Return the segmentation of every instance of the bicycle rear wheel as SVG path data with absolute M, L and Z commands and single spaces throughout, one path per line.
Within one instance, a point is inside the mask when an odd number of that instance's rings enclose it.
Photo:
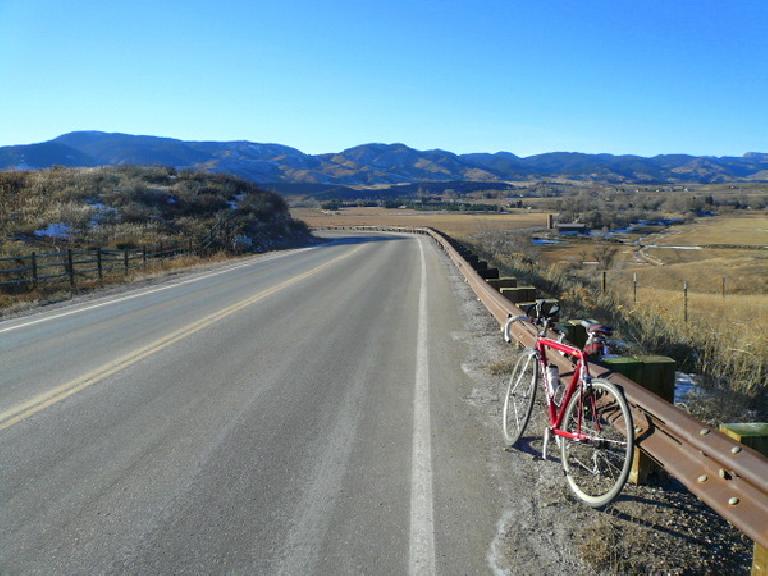
M 584 435 L 581 439 L 560 438 L 562 463 L 570 486 L 577 497 L 590 506 L 599 507 L 606 505 L 616 497 L 626 482 L 631 466 L 634 444 L 634 438 L 632 417 L 622 391 L 609 381 L 601 379 L 593 379 L 591 385 L 585 386 L 574 394 L 568 405 L 562 428 L 566 432 Z
M 535 398 L 538 370 L 538 360 L 535 350 L 526 350 L 519 358 L 508 383 L 503 408 L 503 427 L 504 437 L 507 448 L 511 448 L 518 442 L 524 431 L 530 417 Z

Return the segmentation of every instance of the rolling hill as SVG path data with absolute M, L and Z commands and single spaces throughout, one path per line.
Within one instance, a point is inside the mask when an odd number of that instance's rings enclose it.
M 70 132 L 44 143 L 0 147 L 0 169 L 36 169 L 57 165 L 75 167 L 138 165 L 160 165 L 231 174 L 259 183 L 325 184 L 345 186 L 423 182 L 465 181 L 495 182 L 535 178 L 562 178 L 616 182 L 658 183 L 697 182 L 705 183 L 744 180 L 768 181 L 768 154 L 751 152 L 739 157 L 699 157 L 682 154 L 670 154 L 647 157 L 623 155 L 556 152 L 520 157 L 508 152 L 457 154 L 439 149 L 422 151 L 400 144 L 364 144 L 335 153 L 311 155 L 285 145 L 256 143 L 245 141 L 186 141 L 170 138 L 89 131 Z

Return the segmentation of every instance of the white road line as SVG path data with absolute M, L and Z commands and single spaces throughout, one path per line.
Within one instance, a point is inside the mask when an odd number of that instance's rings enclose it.
M 3 333 L 69 316 L 148 295 L 172 289 L 183 285 L 192 283 L 250 266 L 312 249 L 304 248 L 294 251 L 253 259 L 247 262 L 211 272 L 159 287 L 131 293 L 112 299 L 99 301 L 95 303 L 80 307 L 70 309 L 10 326 L 0 328 L 0 333 Z
M 410 524 L 409 576 L 435 575 L 436 569 L 433 514 L 430 412 L 427 294 L 427 269 L 422 239 L 418 240 L 421 262 L 421 281 L 418 308 L 417 361 L 413 413 L 413 437 L 411 483 Z

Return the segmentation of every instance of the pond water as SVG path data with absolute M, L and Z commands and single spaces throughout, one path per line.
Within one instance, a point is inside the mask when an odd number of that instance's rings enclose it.
M 535 245 L 545 245 L 560 244 L 562 241 L 554 239 L 536 238 L 532 238 L 531 243 Z
M 684 404 L 689 400 L 696 396 L 710 396 L 712 393 L 707 391 L 700 386 L 697 375 L 683 372 L 675 372 L 674 404 Z
M 64 223 L 51 223 L 45 228 L 33 231 L 33 234 L 38 237 L 64 238 L 68 238 L 70 234 L 70 227 Z

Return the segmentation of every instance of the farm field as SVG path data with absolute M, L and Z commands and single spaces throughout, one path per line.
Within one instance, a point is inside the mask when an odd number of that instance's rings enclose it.
M 645 245 L 655 245 L 659 248 L 644 248 L 642 252 L 663 264 L 657 265 L 645 260 L 637 252 L 638 246 L 591 239 L 569 239 L 557 244 L 537 247 L 537 257 L 542 264 L 567 263 L 574 267 L 581 267 L 584 274 L 599 274 L 598 268 L 581 263 L 596 260 L 609 249 L 616 251 L 608 276 L 612 289 L 631 288 L 633 274 L 637 274 L 638 286 L 644 290 L 682 291 L 683 282 L 688 282 L 689 293 L 715 294 L 721 297 L 724 277 L 727 296 L 768 295 L 768 249 L 714 248 L 701 248 L 702 244 L 768 245 L 768 215 L 741 217 L 713 217 L 688 225 L 673 226 L 663 233 L 647 236 L 640 241 Z
M 645 249 L 646 253 L 664 264 L 660 266 L 636 262 L 628 263 L 621 272 L 625 278 L 636 271 L 641 286 L 664 290 L 681 290 L 683 282 L 687 280 L 690 292 L 721 295 L 724 278 L 727 297 L 737 295 L 748 297 L 768 294 L 768 248 L 757 249 L 723 248 L 678 249 L 671 246 L 696 247 L 712 244 L 762 246 L 768 246 L 768 214 L 741 217 L 719 217 L 703 219 L 693 224 L 673 227 L 665 234 L 644 240 L 660 247 Z M 750 298 L 756 307 L 760 299 Z
M 396 209 L 358 207 L 360 208 L 345 208 L 334 213 L 312 208 L 291 208 L 291 214 L 294 218 L 302 220 L 309 226 L 431 226 L 458 238 L 464 238 L 483 231 L 499 231 L 540 227 L 545 227 L 547 214 L 543 212 L 521 211 L 513 213 L 495 214 L 479 214 L 455 212 L 424 212 L 408 209 Z
M 668 233 L 658 240 L 658 244 L 686 246 L 690 245 L 713 244 L 736 244 L 768 246 L 768 214 L 749 216 L 723 216 L 701 219 L 694 224 L 672 227 Z

